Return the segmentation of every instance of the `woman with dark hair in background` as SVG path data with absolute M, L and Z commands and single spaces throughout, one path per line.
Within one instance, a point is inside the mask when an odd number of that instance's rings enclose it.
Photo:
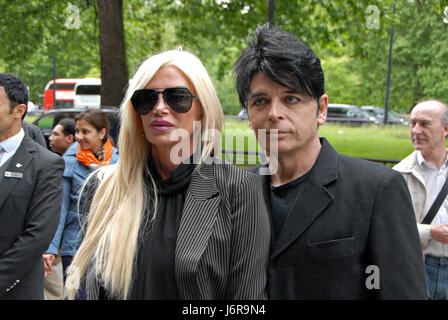
M 61 253 L 65 280 L 65 273 L 81 243 L 81 228 L 83 217 L 83 208 L 85 196 L 78 197 L 85 180 L 89 174 L 99 167 L 109 165 L 117 162 L 118 158 L 118 150 L 112 146 L 112 142 L 108 135 L 109 129 L 109 124 L 107 116 L 100 110 L 89 110 L 79 114 L 75 119 L 76 127 L 75 137 L 76 141 L 66 152 L 63 157 L 65 163 L 63 191 L 63 196 L 59 226 L 51 243 L 50 246 L 44 255 L 46 273 L 51 272 L 52 263 L 58 253 L 59 248 Z

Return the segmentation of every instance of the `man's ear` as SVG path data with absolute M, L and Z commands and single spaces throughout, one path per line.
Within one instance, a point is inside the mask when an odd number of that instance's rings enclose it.
M 252 128 L 249 112 L 249 108 L 248 110 L 247 105 L 246 103 L 246 107 L 248 119 L 249 128 L 252 129 Z
M 14 107 L 13 112 L 14 118 L 17 118 L 22 119 L 22 118 L 25 113 L 27 109 L 26 105 L 24 104 L 19 104 Z
M 319 99 L 318 102 L 319 106 L 318 104 L 317 122 L 319 126 L 324 124 L 326 121 L 327 114 L 328 108 L 328 96 L 327 94 L 323 94 Z
M 67 135 L 68 140 L 72 143 L 74 143 L 75 139 L 75 136 L 72 134 L 68 134 L 70 135 Z
M 447 122 L 444 126 L 444 132 L 445 140 L 448 136 L 448 124 Z

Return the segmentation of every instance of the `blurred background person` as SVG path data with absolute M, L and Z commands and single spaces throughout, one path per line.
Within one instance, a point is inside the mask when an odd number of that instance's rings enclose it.
M 214 153 L 219 151 L 223 114 L 216 92 L 206 70 L 198 58 L 187 52 L 174 50 L 162 53 L 147 59 L 140 67 L 131 81 L 121 108 L 122 121 L 119 138 L 120 158 L 116 165 L 100 169 L 95 178 L 97 188 L 94 194 L 93 182 L 86 192 L 92 200 L 87 216 L 85 236 L 70 268 L 65 287 L 69 298 L 74 298 L 78 288 L 85 286 L 88 299 L 108 298 L 113 299 L 266 299 L 267 263 L 270 233 L 269 221 L 258 178 L 253 174 L 212 158 Z
M 66 271 L 80 245 L 81 239 L 80 229 L 83 218 L 83 208 L 85 196 L 80 197 L 78 206 L 78 198 L 80 190 L 87 176 L 99 167 L 109 165 L 117 162 L 118 158 L 118 150 L 112 146 L 111 140 L 108 136 L 109 124 L 107 116 L 100 110 L 89 110 L 79 114 L 75 119 L 75 138 L 77 142 L 65 152 L 63 158 L 65 162 L 65 170 L 63 176 L 63 197 L 62 202 L 61 215 L 58 228 L 48 249 L 45 253 L 45 259 L 47 272 L 51 272 L 51 266 L 60 249 L 64 275 L 64 280 Z
M 30 106 L 34 106 L 33 102 L 28 101 L 27 104 L 27 108 L 22 116 L 22 123 L 21 125 L 24 130 L 26 136 L 30 137 L 30 138 L 44 147 L 47 148 L 45 138 L 41 130 L 35 125 L 24 120 L 25 117 L 27 113 L 30 108 Z M 27 100 L 29 97 L 29 88 L 27 88 Z
M 448 254 L 448 204 L 444 190 L 448 175 L 448 150 L 446 146 L 446 138 L 448 134 L 448 105 L 442 101 L 431 99 L 419 103 L 412 109 L 410 117 L 410 135 L 415 150 L 393 168 L 402 173 L 407 183 L 411 196 L 421 243 L 425 256 L 426 287 L 429 298 L 435 300 L 448 300 L 448 274 L 447 270 Z
M 46 265 L 45 271 L 44 290 L 45 298 L 48 300 L 58 300 L 63 299 L 63 271 L 60 253 L 60 249 L 58 254 L 53 260 L 53 254 L 44 254 L 43 257 Z M 59 121 L 52 131 L 49 141 L 50 149 L 62 156 L 70 146 L 72 146 L 75 140 L 75 121 L 70 118 L 64 118 Z M 50 269 L 47 265 L 51 265 Z
M 50 149 L 55 152 L 61 155 L 64 155 L 67 149 L 74 143 L 75 139 L 75 121 L 70 118 L 65 118 L 60 120 L 54 128 L 53 127 L 52 133 L 49 138 Z

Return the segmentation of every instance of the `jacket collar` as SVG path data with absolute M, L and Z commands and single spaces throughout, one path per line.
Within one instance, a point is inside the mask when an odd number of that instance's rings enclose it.
M 320 138 L 322 148 L 316 161 L 310 172 L 309 176 L 303 183 L 300 194 L 296 200 L 284 224 L 277 241 L 272 246 L 271 258 L 273 259 L 286 249 L 309 227 L 328 206 L 333 201 L 334 197 L 326 186 L 337 180 L 338 154 L 332 147 L 325 138 Z
M 5 140 L 1 141 L 0 140 L 0 145 L 5 151 L 9 153 L 14 151 L 19 147 L 22 142 L 25 135 L 23 128 L 21 128 L 19 132 L 13 136 Z
M 210 157 L 205 159 L 203 163 L 200 165 L 199 169 L 195 169 L 192 175 L 190 184 L 189 191 L 194 198 L 199 201 L 203 201 L 208 199 L 219 193 L 214 176 L 214 167 L 216 160 Z
M 178 237 L 176 242 L 175 257 L 176 274 L 180 297 L 184 300 L 187 296 L 187 292 L 200 292 L 200 283 L 191 276 L 197 274 L 199 266 L 199 258 L 205 250 L 219 211 L 221 196 L 216 184 L 214 167 L 214 163 L 210 164 L 202 163 L 198 171 L 193 172 L 187 193 L 178 232 Z
M 75 141 L 66 151 L 64 154 L 64 156 L 72 156 L 76 155 L 76 154 L 78 147 L 78 142 Z
M 423 173 L 420 166 L 418 162 L 417 151 L 414 151 L 392 168 L 404 174 L 409 174 L 413 176 L 424 186 L 425 184 L 423 176 Z
M 25 171 L 30 164 L 33 158 L 32 154 L 38 151 L 39 145 L 33 141 L 28 137 L 24 137 L 21 143 L 13 156 L 6 169 L 5 173 L 7 171 L 22 175 L 22 178 L 2 178 L 5 179 L 9 179 L 8 183 L 2 183 L 0 186 L 0 208 L 3 206 L 4 202 L 8 197 L 10 193 L 14 188 L 17 183 L 22 179 Z

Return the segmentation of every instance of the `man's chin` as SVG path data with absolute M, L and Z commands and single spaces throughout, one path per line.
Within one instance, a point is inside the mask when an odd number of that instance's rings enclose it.
M 424 149 L 425 145 L 421 143 L 417 142 L 413 142 L 414 148 L 415 150 L 422 151 L 420 150 Z

